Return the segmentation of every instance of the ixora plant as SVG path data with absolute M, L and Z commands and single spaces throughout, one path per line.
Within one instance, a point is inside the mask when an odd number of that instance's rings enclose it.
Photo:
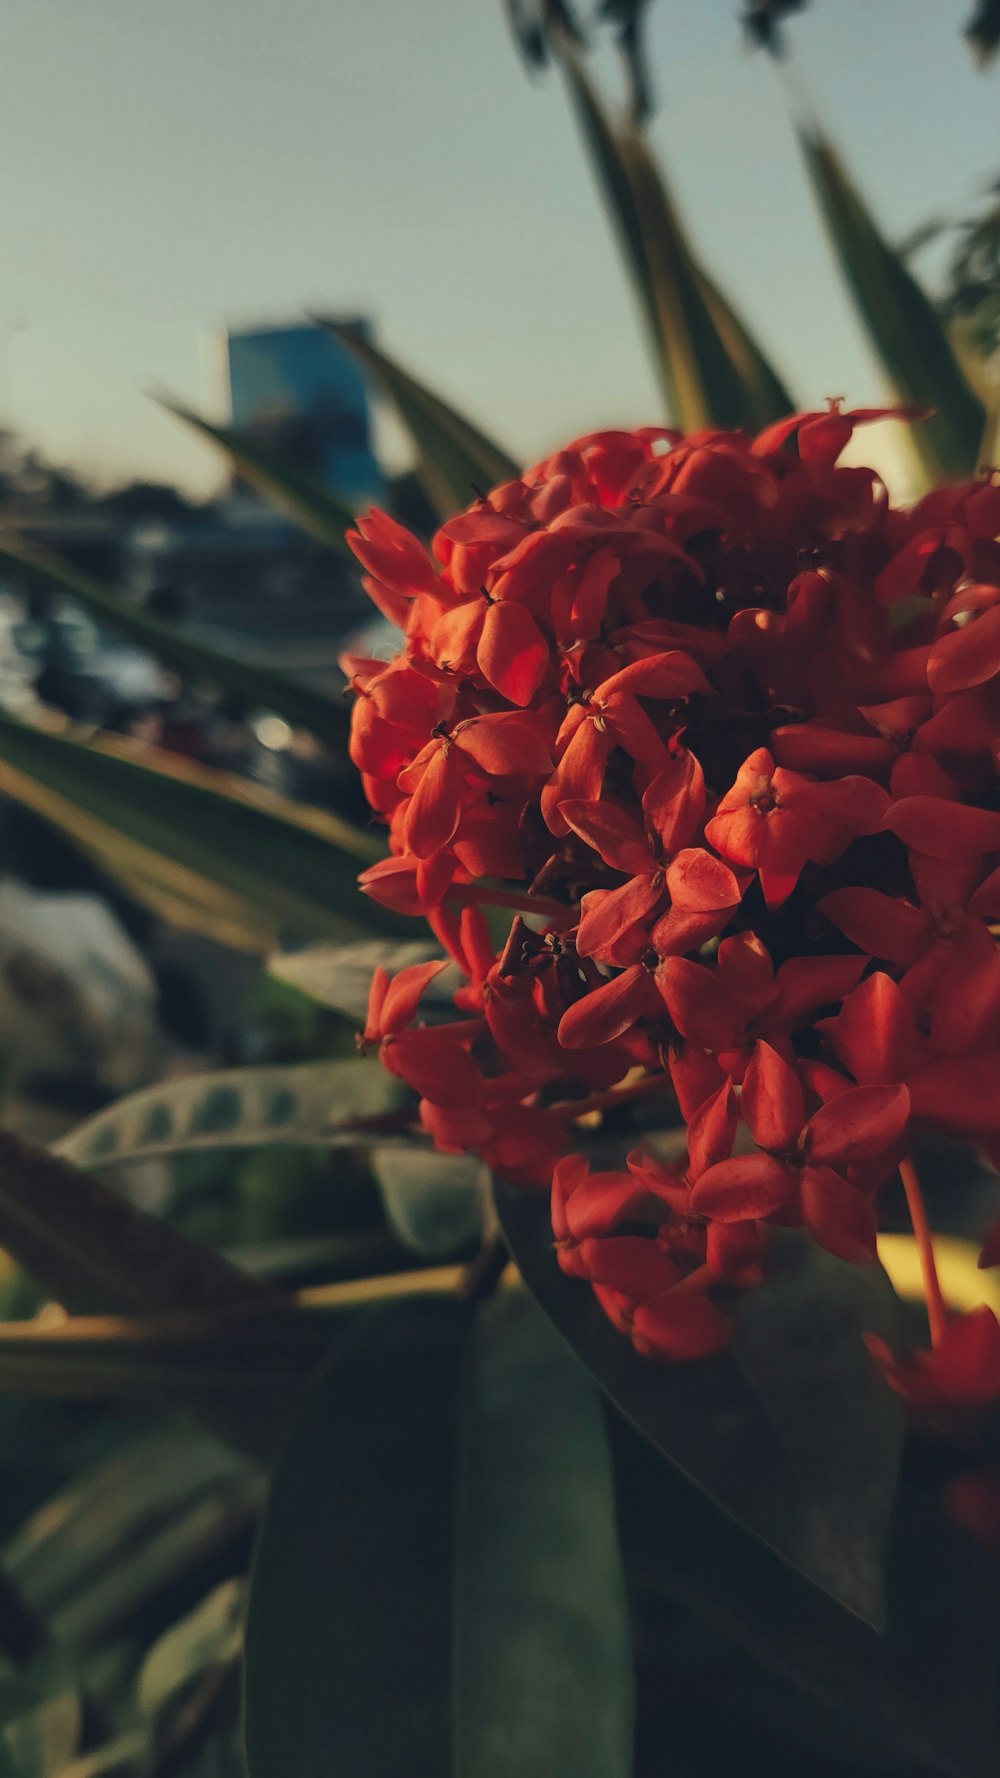
M 935 1130 L 996 1153 L 1000 1135 L 1000 959 L 990 923 L 1000 918 L 996 679 L 1000 676 L 1000 489 L 991 477 L 947 488 L 904 512 L 893 508 L 875 472 L 838 464 L 856 426 L 885 413 L 831 411 L 795 416 L 757 435 L 600 432 L 572 443 L 445 523 L 429 551 L 384 513 L 371 513 L 350 536 L 377 606 L 406 632 L 405 650 L 392 662 L 349 660 L 356 701 L 350 746 L 373 808 L 389 825 L 392 855 L 363 874 L 366 892 L 401 913 L 423 915 L 462 975 L 452 1021 L 421 1022 L 420 999 L 446 961 L 375 973 L 362 1044 L 420 1095 L 420 1123 L 443 1151 L 470 1151 L 527 1192 L 551 1192 L 552 1239 L 563 1272 L 588 1281 L 608 1317 L 647 1359 L 695 1360 L 728 1345 L 740 1299 L 769 1277 L 772 1229 L 797 1229 L 840 1261 L 873 1263 L 880 1196 L 899 1170 L 922 1266 L 931 1345 L 893 1349 L 872 1329 L 867 1342 L 893 1388 L 918 1407 L 946 1410 L 1000 1399 L 1000 1327 L 990 1307 L 947 1315 L 911 1145 Z M 687 1154 L 673 1162 L 625 1141 L 629 1112 L 676 1109 L 687 1124 Z M 589 1119 L 615 1112 L 621 1160 L 594 1170 L 580 1140 Z M 510 908 L 514 925 L 497 949 L 483 908 Z M 1000 1263 L 1000 1224 L 986 1235 L 980 1264 Z
M 128 740 L 0 718 L 0 789 L 55 826 L 159 917 L 268 957 L 271 974 L 344 1018 L 310 1056 L 166 1080 L 100 1111 L 45 1152 L 0 1131 L 0 1403 L 13 1505 L 0 1501 L 0 1778 L 317 1778 L 707 1778 L 749 1766 L 785 1778 L 994 1778 L 1000 1766 L 1000 954 L 1000 484 L 997 479 L 989 276 L 976 280 L 960 353 L 815 124 L 798 131 L 814 193 L 921 467 L 922 499 L 898 508 L 875 472 L 841 460 L 855 427 L 890 410 L 788 414 L 797 403 L 689 240 L 647 138 L 636 4 L 604 5 L 632 68 L 633 104 L 613 120 L 591 81 L 571 8 L 513 7 L 528 59 L 558 64 L 631 275 L 666 411 L 681 431 L 598 432 L 528 468 L 369 342 L 344 338 L 407 426 L 440 528 L 428 547 L 383 513 L 360 515 L 244 438 L 182 412 L 322 544 L 360 558 L 373 597 L 404 637 L 395 661 L 347 660 L 354 707 L 158 620 L 23 536 L 0 535 L 3 570 L 70 595 L 188 680 L 281 715 L 340 764 L 349 747 L 374 815 L 368 831 Z M 186 1155 L 237 1182 L 263 1157 L 270 1243 L 231 1217 L 208 1244 L 181 1232 L 177 1192 L 156 1217 L 130 1201 L 128 1164 Z M 323 1170 L 323 1234 L 296 1217 L 296 1148 Z M 765 39 L 791 6 L 747 7 Z M 995 42 L 994 6 L 978 8 L 982 48 Z

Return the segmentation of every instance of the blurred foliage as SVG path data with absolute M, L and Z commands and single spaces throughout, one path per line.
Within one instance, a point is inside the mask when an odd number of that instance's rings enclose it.
M 794 1241 L 739 1323 L 736 1354 L 666 1374 L 641 1364 L 555 1266 L 545 1205 L 523 1194 L 490 1194 L 463 1156 L 435 1157 L 409 1097 L 371 1061 L 350 1059 L 373 965 L 414 961 L 406 925 L 356 893 L 354 875 L 378 844 L 342 822 L 155 749 L 0 718 L 0 787 L 63 833 L 159 918 L 264 953 L 288 938 L 327 941 L 279 956 L 208 1058 L 93 1114 L 49 1153 L 0 1132 L 0 1778 L 241 1778 L 311 1778 L 332 1768 L 391 1778 L 709 1778 L 740 1763 L 783 1774 L 992 1778 L 1000 1757 L 1000 1589 L 994 1556 L 968 1548 L 940 1510 L 950 1481 L 996 1479 L 998 1429 L 901 1450 L 901 1424 L 874 1390 L 859 1334 L 913 1316 L 883 1275 L 804 1256 Z M 764 425 L 793 401 L 766 353 L 695 245 L 648 135 L 655 94 L 646 51 L 647 0 L 510 0 L 511 23 L 529 66 L 559 68 L 632 281 L 665 405 L 684 426 Z M 998 347 L 998 208 L 958 224 L 940 313 L 874 221 L 833 146 L 808 125 L 802 143 L 821 208 L 869 333 L 899 394 L 937 409 L 927 479 L 976 467 L 981 427 L 977 372 Z M 184 679 L 216 682 L 243 713 L 266 707 L 315 737 L 331 770 L 345 745 L 336 705 L 126 604 L 111 590 L 7 533 L 6 556 L 164 658 Z M 394 487 L 396 509 L 421 531 L 518 467 L 486 430 L 381 349 L 346 338 L 412 437 L 417 466 Z M 235 433 L 167 403 L 326 548 L 342 553 L 351 509 Z M 49 512 L 100 499 L 116 518 L 181 516 L 168 491 L 141 483 L 102 497 L 0 435 L 0 502 Z M 946 1155 L 939 1166 L 956 1293 L 968 1276 L 962 1205 L 997 1182 L 957 1177 Z M 796 0 L 745 5 L 750 34 L 777 54 Z M 606 33 L 621 59 L 622 98 L 606 99 L 586 58 Z M 983 0 L 967 30 L 983 60 L 1000 40 L 996 0 Z M 894 1276 L 904 1290 L 911 1252 L 896 1234 Z M 246 1613 L 250 1613 L 245 1709 L 239 1697 Z M 544 1316 L 505 1267 L 510 1249 Z

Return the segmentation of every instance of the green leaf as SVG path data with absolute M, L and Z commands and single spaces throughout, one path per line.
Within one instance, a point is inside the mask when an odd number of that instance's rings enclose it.
M 342 701 L 332 700 L 261 665 L 219 651 L 185 635 L 183 631 L 130 604 L 77 566 L 10 530 L 0 528 L 0 559 L 30 583 L 68 592 L 96 621 L 149 651 L 188 681 L 212 681 L 251 707 L 259 707 L 276 712 L 292 724 L 306 729 L 340 753 L 346 750 L 350 719 Z
M 0 1731 L 0 1772 L 6 1760 L 11 1778 L 55 1778 L 78 1751 L 82 1726 L 82 1708 L 78 1693 L 69 1681 L 64 1682 L 25 1714 L 3 1725 Z
M 0 1131 L 0 1245 L 67 1309 L 83 1314 L 265 1304 L 273 1295 L 268 1288 L 161 1221 L 141 1211 L 84 1172 L 6 1131 Z M 16 1324 L 30 1331 L 32 1323 Z
M 455 1778 L 631 1778 L 633 1691 L 631 1634 L 615 1520 L 615 1503 L 604 1422 L 596 1392 L 524 1292 L 503 1293 L 479 1313 L 465 1395 L 454 1632 L 456 1717 Z
M 746 1294 L 736 1319 L 740 1366 L 731 1354 L 666 1368 L 641 1359 L 604 1315 L 588 1285 L 563 1275 L 554 1256 L 547 1204 L 523 1191 L 500 1187 L 496 1199 L 504 1234 L 525 1280 L 545 1311 L 617 1407 L 681 1473 L 797 1571 L 861 1618 L 878 1626 L 883 1616 L 882 1554 L 888 1505 L 896 1479 L 900 1441 L 898 1408 L 884 1387 L 879 1410 L 862 1341 L 864 1330 L 894 1338 L 896 1301 L 880 1268 L 860 1272 L 813 1252 L 808 1243 L 795 1240 L 778 1280 Z M 817 1353 L 810 1339 L 814 1318 L 827 1334 L 831 1350 Z M 856 1441 L 856 1418 L 870 1431 L 880 1411 L 886 1423 L 867 1442 Z M 859 1443 L 856 1455 L 842 1456 L 839 1441 Z M 821 1472 L 826 1452 L 831 1473 Z
M 817 202 L 858 310 L 900 400 L 919 409 L 934 409 L 934 417 L 913 427 L 913 441 L 930 484 L 971 475 L 978 466 L 986 416 L 981 403 L 963 375 L 943 325 L 927 297 L 900 257 L 883 237 L 835 150 L 812 123 L 799 129 L 799 139 Z
M 205 888 L 223 893 L 218 915 L 225 921 L 228 895 L 235 895 L 237 925 L 248 908 L 256 915 L 259 937 L 285 930 L 305 935 L 331 934 L 343 939 L 406 929 L 401 917 L 361 897 L 356 885 L 357 871 L 381 849 L 334 815 L 305 813 L 277 798 L 249 793 L 227 794 L 237 784 L 223 775 L 164 761 L 164 769 L 152 769 L 121 747 L 68 740 L 0 715 L 0 788 L 69 831 L 100 858 L 113 862 L 120 852 L 126 880 L 140 890 L 148 872 L 165 890 L 173 885 L 182 904 L 203 905 Z
M 520 466 L 505 451 L 463 416 L 354 330 L 317 315 L 316 320 L 336 336 L 389 397 L 418 449 L 418 470 L 428 496 L 443 518 L 469 505 L 478 493 L 520 476 Z
M 347 945 L 323 944 L 275 954 L 267 961 L 270 974 L 357 1023 L 360 1028 L 365 1024 L 373 972 L 381 966 L 393 975 L 405 968 L 441 955 L 440 948 L 436 943 L 420 941 L 400 943 L 375 940 L 367 943 Z M 449 989 L 440 987 L 441 977 L 429 984 L 421 1003 L 423 1017 L 429 1008 L 443 1007 L 454 1010 Z
M 524 1297 L 481 1312 L 470 1350 L 470 1310 L 458 1300 L 414 1304 L 358 1322 L 318 1386 L 275 1475 L 252 1580 L 246 1643 L 246 1736 L 251 1778 L 351 1768 L 374 1778 L 453 1772 L 461 1778 L 627 1778 L 631 1771 L 631 1647 L 617 1544 L 609 1460 L 597 1397 Z
M 911 1485 L 901 1489 L 888 1549 L 887 1627 L 879 1637 L 795 1574 L 708 1502 L 621 1419 L 612 1427 L 623 1543 L 646 1659 L 658 1666 L 664 1608 L 669 1626 L 679 1606 L 689 1625 L 691 1613 L 804 1701 L 821 1745 L 827 1728 L 855 1744 L 858 1770 L 937 1774 L 941 1778 L 991 1778 L 1000 1767 L 1000 1581 L 995 1560 L 981 1546 L 972 1544 Z
M 93 1583 L 116 1561 L 123 1561 L 152 1533 L 192 1509 L 209 1494 L 230 1492 L 249 1471 L 246 1460 L 201 1431 L 175 1426 L 167 1432 L 142 1433 L 123 1448 L 86 1469 L 34 1511 L 6 1545 L 3 1566 L 33 1609 L 49 1620 L 86 1595 Z
M 485 1169 L 471 1155 L 441 1154 L 430 1148 L 399 1146 L 373 1148 L 369 1160 L 389 1226 L 404 1248 L 428 1257 L 442 1257 L 459 1251 L 475 1240 L 482 1228 L 487 1177 Z
M 319 484 L 290 469 L 277 457 L 231 428 L 214 425 L 176 401 L 160 395 L 158 404 L 218 446 L 242 476 L 319 542 L 355 564 L 355 558 L 345 540 L 345 533 L 355 522 L 354 510 Z
M 583 67 L 578 49 L 560 32 L 552 37 L 569 89 L 571 101 L 638 300 L 666 405 L 673 420 L 689 432 L 715 425 L 758 429 L 793 410 L 795 404 L 764 352 L 715 283 L 704 272 L 693 253 L 666 184 L 638 128 L 630 127 L 615 131 Z
M 140 1731 L 130 1731 L 81 1756 L 59 1770 L 53 1778 L 134 1778 L 141 1771 L 146 1750 L 146 1738 Z
M 411 1778 L 450 1771 L 450 1636 L 457 1395 L 468 1324 L 467 1310 L 453 1299 L 408 1304 L 359 1321 L 313 1393 L 274 1476 L 252 1577 L 246 1636 L 245 1723 L 250 1778 L 354 1770 L 370 1778 Z
M 272 1456 L 276 1441 L 270 1420 L 284 1426 L 290 1402 L 322 1361 L 332 1339 L 328 1316 L 290 1302 L 272 1307 L 265 1302 L 259 1312 L 208 1310 L 125 1316 L 73 1316 L 37 1327 L 31 1322 L 0 1323 L 0 1386 L 7 1393 L 62 1399 L 113 1400 L 186 1406 L 199 1412 L 216 1431 L 256 1456 Z
M 89 1118 L 54 1144 L 52 1151 L 79 1166 L 105 1168 L 151 1156 L 203 1150 L 273 1146 L 352 1144 L 351 1124 L 390 1113 L 407 1099 L 407 1089 L 374 1059 L 360 1059 L 236 1068 L 174 1078 L 126 1096 Z
M 158 1717 L 173 1700 L 207 1669 L 228 1664 L 241 1650 L 245 1607 L 246 1583 L 241 1576 L 224 1581 L 207 1595 L 198 1606 L 173 1625 L 155 1642 L 145 1658 L 138 1678 L 137 1695 L 139 1706 L 145 1716 Z

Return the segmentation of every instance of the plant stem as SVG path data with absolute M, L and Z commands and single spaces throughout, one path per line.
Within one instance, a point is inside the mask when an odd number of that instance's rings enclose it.
M 631 1084 L 595 1094 L 584 1100 L 557 1105 L 552 1108 L 570 1121 L 574 1121 L 584 1115 L 597 1111 L 602 1111 L 640 1096 L 657 1088 L 663 1088 L 666 1084 L 664 1075 L 656 1074 Z
M 931 1232 L 919 1181 L 912 1159 L 907 1156 L 898 1164 L 921 1264 L 932 1346 L 938 1346 L 946 1333 L 947 1313 L 936 1268 Z

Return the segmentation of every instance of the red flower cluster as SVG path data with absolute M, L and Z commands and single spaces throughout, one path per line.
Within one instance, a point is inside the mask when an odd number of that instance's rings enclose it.
M 989 923 L 1000 915 L 1000 487 L 988 478 L 934 492 L 908 511 L 893 508 L 875 471 L 838 464 L 855 426 L 882 413 L 837 411 L 789 418 L 752 440 L 737 433 L 602 432 L 578 441 L 485 496 L 438 531 L 431 553 L 385 513 L 371 512 L 350 537 L 377 606 L 406 633 L 395 661 L 349 660 L 355 702 L 352 750 L 371 804 L 388 826 L 392 856 L 361 879 L 369 895 L 426 920 L 464 974 L 453 1023 L 423 1026 L 417 1012 L 434 964 L 376 979 L 365 1040 L 421 1095 L 421 1121 L 442 1150 L 472 1150 L 508 1179 L 551 1188 L 553 1233 L 563 1269 L 589 1280 L 606 1311 L 644 1353 L 676 1359 L 712 1351 L 727 1339 L 726 1301 L 764 1273 L 770 1225 L 803 1226 L 831 1253 L 859 1262 L 874 1256 L 878 1194 L 908 1150 L 911 1133 L 935 1129 L 1000 1149 L 1000 960 Z M 654 1095 L 678 1104 L 689 1133 L 687 1160 L 669 1167 L 638 1150 L 621 1170 L 594 1174 L 574 1147 L 582 1117 Z M 964 1342 L 976 1355 L 975 1397 L 1000 1389 L 1000 1330 L 987 1311 Z M 915 1366 L 882 1354 L 892 1380 L 926 1399 L 934 1393 L 933 1353 Z M 517 915 L 498 951 L 484 909 Z M 939 1315 L 949 1378 L 964 1348 Z M 916 1223 L 924 1214 L 913 1172 L 903 1169 Z

